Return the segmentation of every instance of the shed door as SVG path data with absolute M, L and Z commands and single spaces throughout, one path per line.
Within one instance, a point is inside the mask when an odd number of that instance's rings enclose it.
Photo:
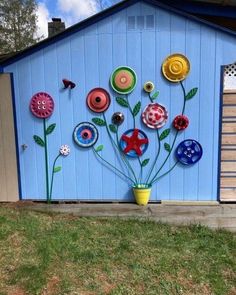
M 223 101 L 222 134 L 221 160 L 221 191 L 220 195 L 221 201 L 236 201 L 236 90 L 225 90 L 223 96 Z
M 0 202 L 13 201 L 19 200 L 18 185 L 17 170 L 16 151 L 15 142 L 14 123 L 12 102 L 11 81 L 9 74 L 0 74 Z

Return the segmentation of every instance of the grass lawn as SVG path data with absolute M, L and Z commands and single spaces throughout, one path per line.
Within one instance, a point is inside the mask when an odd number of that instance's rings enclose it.
M 204 227 L 197 226 L 187 227 L 177 227 L 155 223 L 150 221 L 126 220 L 111 218 L 81 218 L 68 215 L 35 213 L 2 206 L 0 210 L 0 295 L 22 295 L 26 294 L 55 295 L 66 294 L 77 295 L 109 295 L 146 295 L 195 294 L 199 295 L 212 294 L 222 295 L 227 294 L 236 294 L 236 235 L 225 231 L 212 231 Z

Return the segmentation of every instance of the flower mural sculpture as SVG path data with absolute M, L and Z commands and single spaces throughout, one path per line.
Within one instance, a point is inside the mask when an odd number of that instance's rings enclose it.
M 156 131 L 157 139 L 157 151 L 146 177 L 143 177 L 143 169 L 151 162 L 149 158 L 142 160 L 141 158 L 146 151 L 150 140 L 144 132 L 136 127 L 136 119 L 142 108 L 140 100 L 132 107 L 130 103 L 128 95 L 134 90 L 137 82 L 137 77 L 135 71 L 129 67 L 122 66 L 114 70 L 110 78 L 110 82 L 111 86 L 116 93 L 123 95 L 116 97 L 117 104 L 128 109 L 133 120 L 133 126 L 120 136 L 119 129 L 124 121 L 124 115 L 120 112 L 115 112 L 112 116 L 110 125 L 108 122 L 105 113 L 111 102 L 109 93 L 104 89 L 100 88 L 96 88 L 90 91 L 87 97 L 87 105 L 93 112 L 103 115 L 100 117 L 93 117 L 92 123 L 88 122 L 78 124 L 74 131 L 74 139 L 76 143 L 83 147 L 92 147 L 95 154 L 103 163 L 111 168 L 114 172 L 123 177 L 132 185 L 136 201 L 139 205 L 147 205 L 152 185 L 162 177 L 171 172 L 179 163 L 185 165 L 191 165 L 196 163 L 202 158 L 202 147 L 196 140 L 190 139 L 185 140 L 179 143 L 175 151 L 175 163 L 166 171 L 160 175 L 161 172 L 173 151 L 179 133 L 184 131 L 189 126 L 189 118 L 184 114 L 187 101 L 194 97 L 198 89 L 194 88 L 187 93 L 182 82 L 187 76 L 190 70 L 190 64 L 187 58 L 181 54 L 174 54 L 167 57 L 162 65 L 162 73 L 167 80 L 172 83 L 179 83 L 183 93 L 183 105 L 181 113 L 175 117 L 170 127 L 160 131 L 166 124 L 168 119 L 168 112 L 166 107 L 154 101 L 158 98 L 159 92 L 157 91 L 153 93 L 155 86 L 153 82 L 149 81 L 144 84 L 143 90 L 148 96 L 150 103 L 143 110 L 141 114 L 141 119 L 145 127 Z M 122 169 L 119 169 L 111 163 L 106 160 L 101 152 L 105 148 L 102 144 L 94 148 L 98 138 L 98 131 L 95 126 L 105 127 L 112 146 L 121 160 Z M 157 167 L 157 161 L 160 155 L 161 149 L 164 149 L 167 153 L 162 163 Z M 132 166 L 131 158 L 137 159 L 140 169 L 139 175 Z M 172 144 L 165 142 L 171 131 L 173 127 L 174 135 Z
M 54 101 L 52 97 L 47 93 L 43 92 L 39 92 L 34 95 L 31 99 L 30 104 L 30 109 L 33 115 L 38 118 L 43 119 L 43 140 L 40 136 L 36 135 L 33 136 L 35 142 L 40 146 L 44 148 L 45 165 L 46 191 L 46 198 L 48 203 L 50 203 L 52 198 L 52 194 L 54 174 L 62 169 L 60 166 L 56 167 L 55 166 L 57 159 L 61 156 L 67 156 L 70 152 L 69 146 L 65 145 L 61 146 L 59 154 L 55 159 L 53 164 L 51 181 L 50 183 L 49 176 L 49 172 L 48 149 L 48 142 L 47 137 L 53 132 L 57 125 L 54 123 L 48 126 L 46 123 L 46 119 L 50 117 L 54 110 Z

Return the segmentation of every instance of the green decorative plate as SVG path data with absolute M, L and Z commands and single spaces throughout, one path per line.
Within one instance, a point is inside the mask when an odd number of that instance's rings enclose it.
M 111 76 L 110 81 L 112 87 L 114 91 L 120 94 L 128 94 L 132 92 L 136 85 L 137 81 L 137 77 L 135 72 L 132 68 L 124 66 L 116 68 Z

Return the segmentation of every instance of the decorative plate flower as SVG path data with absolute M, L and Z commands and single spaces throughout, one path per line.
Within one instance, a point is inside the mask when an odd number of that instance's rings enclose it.
M 179 82 L 185 79 L 188 74 L 190 70 L 190 63 L 186 56 L 176 53 L 178 54 L 173 54 L 167 57 L 164 61 L 162 65 L 162 72 L 165 78 L 170 81 L 173 82 Z
M 34 116 L 44 119 L 50 117 L 53 112 L 54 108 L 54 102 L 51 96 L 47 93 L 43 92 L 38 92 L 40 93 L 36 93 L 31 99 L 30 104 L 30 109 Z
M 119 93 L 120 94 L 127 94 L 131 93 L 134 89 L 136 85 L 137 81 L 137 77 L 135 71 L 131 68 L 126 66 L 122 66 L 117 68 L 116 68 L 112 74 L 110 80 L 111 86 L 115 92 Z
M 176 154 L 177 160 L 181 163 L 185 165 L 192 165 L 198 162 L 201 158 L 203 154 L 203 151 L 201 146 L 200 143 L 195 140 L 192 139 L 188 139 L 183 141 L 177 146 L 175 154 Z
M 113 124 L 118 126 L 122 124 L 124 121 L 124 114 L 120 112 L 115 112 L 112 116 L 112 122 Z
M 143 89 L 144 87 L 144 91 L 148 93 L 151 93 L 154 89 L 155 87 L 153 82 L 149 81 L 145 83 Z
M 129 129 L 121 136 L 120 145 L 123 152 L 127 155 L 131 157 L 140 157 L 147 149 L 149 141 L 146 135 L 142 130 L 136 129 Z
M 67 145 L 62 145 L 60 148 L 60 154 L 64 156 L 68 156 L 70 152 L 70 147 Z
M 180 115 L 176 116 L 173 122 L 173 125 L 175 129 L 179 130 L 183 130 L 187 128 L 189 124 L 189 120 L 187 116 L 183 115 Z
M 99 134 L 98 135 L 98 131 L 94 124 L 93 124 L 89 122 L 81 122 L 75 127 L 73 135 L 75 141 L 80 147 L 87 148 L 92 147 L 97 142 Z
M 147 105 L 143 111 L 142 116 L 143 123 L 148 127 L 152 129 L 158 129 L 164 126 L 168 118 L 168 113 L 165 107 L 159 104 L 155 103 L 150 103 L 152 104 Z
M 87 105 L 91 111 L 92 110 L 93 112 L 100 113 L 105 112 L 108 108 L 110 104 L 111 98 L 110 100 L 110 95 L 105 89 L 101 88 L 94 88 L 88 93 L 87 98 Z

